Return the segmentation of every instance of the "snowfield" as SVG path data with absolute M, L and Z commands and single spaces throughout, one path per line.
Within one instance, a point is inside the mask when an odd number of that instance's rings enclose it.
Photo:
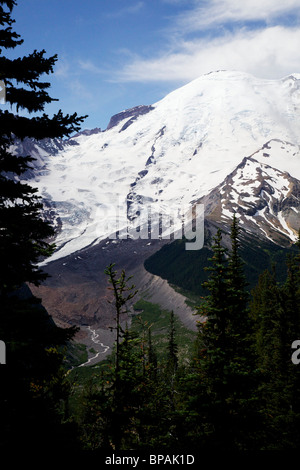
M 58 248 L 56 252 L 47 262 L 66 256 L 109 236 L 128 225 L 128 214 L 134 216 L 140 204 L 150 205 L 153 212 L 179 210 L 206 195 L 223 181 L 240 164 L 244 157 L 252 156 L 260 163 L 289 174 L 300 181 L 300 74 L 294 74 L 279 80 L 268 80 L 258 79 L 248 74 L 228 71 L 221 71 L 207 74 L 176 90 L 157 103 L 145 114 L 123 119 L 105 131 L 89 135 L 79 135 L 71 139 L 71 143 L 46 159 L 43 153 L 45 165 L 33 184 L 54 209 L 61 225 L 56 241 Z M 292 232 L 283 218 L 282 223 L 287 233 Z M 285 184 L 285 178 L 281 175 L 280 183 Z

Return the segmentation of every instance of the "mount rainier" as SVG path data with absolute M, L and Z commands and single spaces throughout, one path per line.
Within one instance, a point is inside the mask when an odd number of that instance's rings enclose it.
M 37 188 L 45 203 L 45 216 L 53 221 L 57 230 L 56 241 L 57 251 L 42 263 L 53 277 L 37 290 L 50 313 L 62 321 L 76 321 L 82 324 L 106 325 L 104 310 L 104 294 L 99 296 L 105 264 L 116 261 L 130 272 L 138 273 L 138 283 L 143 288 L 152 282 L 142 266 L 146 258 L 173 240 L 113 240 L 111 235 L 116 229 L 115 207 L 120 200 L 128 208 L 119 215 L 119 229 L 127 225 L 131 213 L 133 219 L 139 215 L 138 204 L 148 204 L 156 212 L 190 206 L 198 203 L 204 204 L 206 229 L 213 233 L 217 226 L 228 227 L 234 212 L 238 215 L 244 233 L 283 247 L 288 247 L 296 240 L 300 222 L 300 74 L 293 74 L 278 80 L 259 79 L 245 73 L 221 71 L 204 75 L 169 94 L 160 101 L 150 106 L 142 105 L 119 113 L 111 118 L 106 130 L 96 129 L 79 133 L 67 140 L 15 142 L 15 150 L 22 154 L 30 154 L 36 158 L 34 171 L 24 176 Z M 164 286 L 171 306 L 169 287 Z M 174 295 L 175 309 L 180 300 Z

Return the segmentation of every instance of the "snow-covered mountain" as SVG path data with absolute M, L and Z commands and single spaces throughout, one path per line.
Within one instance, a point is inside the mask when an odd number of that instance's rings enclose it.
M 176 270 L 188 277 L 202 270 L 210 253 L 210 241 L 219 226 L 224 229 L 223 243 L 230 249 L 229 226 L 234 211 L 241 218 L 243 253 L 250 259 L 249 279 L 252 284 L 261 268 L 268 265 L 268 253 L 275 253 L 295 240 L 300 223 L 300 74 L 294 74 L 279 80 L 262 80 L 243 73 L 222 71 L 205 75 L 168 95 L 160 101 L 149 106 L 143 105 L 122 111 L 111 118 L 106 130 L 96 129 L 82 131 L 67 140 L 52 140 L 36 141 L 29 139 L 14 143 L 14 150 L 23 155 L 30 154 L 37 158 L 34 170 L 24 175 L 39 191 L 45 202 L 45 217 L 53 221 L 57 232 L 55 242 L 58 248 L 52 257 L 44 262 L 49 278 L 40 287 L 30 286 L 34 294 L 41 299 L 45 308 L 58 324 L 89 326 L 99 334 L 101 340 L 108 346 L 107 336 L 113 323 L 114 313 L 108 299 L 107 281 L 104 271 L 109 263 L 116 263 L 116 270 L 125 268 L 127 276 L 132 274 L 137 290 L 151 301 L 177 314 L 188 328 L 196 329 L 195 317 L 185 298 L 173 289 L 167 280 L 187 289 L 191 278 L 181 285 L 180 276 L 173 276 Z M 180 252 L 183 243 L 172 243 L 167 239 L 113 239 L 117 231 L 137 226 L 144 214 L 144 208 L 150 208 L 151 231 L 158 212 L 173 215 L 197 204 L 203 204 L 205 209 L 205 247 L 197 253 Z M 143 265 L 152 260 L 152 268 L 147 271 Z
M 128 225 L 128 216 L 135 216 L 141 204 L 147 205 L 155 212 L 176 210 L 196 202 L 204 203 L 207 216 L 221 223 L 235 210 L 241 217 L 245 228 L 279 243 L 295 239 L 299 224 L 300 136 L 300 74 L 294 74 L 279 80 L 263 80 L 244 73 L 221 71 L 204 75 L 170 94 L 160 101 L 150 106 L 138 106 L 112 117 L 107 129 L 80 133 L 67 141 L 34 143 L 34 156 L 38 157 L 37 172 L 33 183 L 50 206 L 58 228 L 56 243 L 59 249 L 48 262 L 61 258 L 102 240 Z
M 287 172 L 271 166 L 266 163 L 271 155 L 281 157 L 278 162 L 281 167 L 291 151 L 294 158 L 298 153 L 293 145 L 276 140 L 270 142 L 252 156 L 244 158 L 234 171 L 227 176 L 224 181 L 199 201 L 206 207 L 206 217 L 222 225 L 230 225 L 234 212 L 239 218 L 241 227 L 245 230 L 260 237 L 264 237 L 279 244 L 287 245 L 290 240 L 295 240 L 300 226 L 300 181 L 292 176 Z

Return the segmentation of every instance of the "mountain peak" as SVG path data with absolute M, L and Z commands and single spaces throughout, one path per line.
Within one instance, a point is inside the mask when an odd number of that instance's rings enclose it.
M 154 108 L 151 106 L 143 105 L 139 105 L 132 108 L 127 109 L 117 114 L 112 116 L 107 127 L 107 131 L 108 130 L 118 125 L 118 124 L 126 119 L 129 119 L 124 125 L 120 131 L 124 130 L 138 118 L 136 117 L 146 114 L 152 110 Z
M 227 176 L 222 184 L 213 190 L 210 194 L 199 201 L 205 205 L 207 217 L 219 223 L 232 220 L 233 214 L 237 213 L 242 228 L 259 236 L 264 237 L 283 245 L 288 245 L 291 241 L 296 241 L 299 227 L 300 201 L 300 181 L 292 177 L 288 172 L 284 172 L 259 161 L 251 156 L 244 158 L 234 171 Z
M 161 207 L 176 209 L 205 197 L 207 202 L 212 202 L 208 197 L 215 188 L 219 188 L 234 171 L 241 171 L 239 164 L 247 162 L 253 174 L 253 181 L 246 177 L 245 167 L 242 179 L 231 176 L 231 192 L 223 193 L 238 199 L 246 218 L 268 200 L 269 209 L 273 216 L 265 219 L 274 230 L 288 237 L 294 233 L 298 207 L 276 211 L 276 204 L 270 188 L 284 201 L 291 202 L 298 186 L 292 178 L 300 180 L 300 154 L 299 147 L 300 125 L 300 104 L 299 73 L 279 80 L 269 80 L 256 78 L 249 74 L 233 71 L 219 71 L 204 75 L 169 94 L 164 98 L 151 106 L 141 105 L 123 111 L 112 117 L 106 131 L 91 133 L 84 138 L 76 137 L 72 139 L 73 145 L 65 145 L 54 157 L 48 159 L 47 166 L 36 183 L 40 193 L 56 212 L 57 224 L 61 229 L 57 234 L 56 244 L 58 249 L 53 258 L 62 257 L 102 240 L 115 230 L 114 215 L 117 202 L 142 201 L 153 206 L 156 211 Z M 271 238 L 275 236 L 261 224 L 259 229 L 253 221 L 253 228 Z M 230 209 L 223 197 L 220 216 Z M 276 222 L 281 217 L 291 226 L 289 230 Z M 291 197 L 283 191 L 283 180 L 291 192 Z M 121 213 L 122 223 L 126 224 L 128 213 Z M 253 193 L 256 184 L 260 184 L 261 194 Z M 251 202 L 246 193 L 256 199 Z M 283 176 L 288 171 L 289 177 Z M 262 180 L 266 183 L 263 189 Z

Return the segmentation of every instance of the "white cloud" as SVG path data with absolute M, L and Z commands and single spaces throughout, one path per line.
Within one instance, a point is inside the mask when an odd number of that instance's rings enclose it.
M 93 93 L 89 90 L 88 85 L 77 78 L 73 78 L 69 83 L 69 88 L 74 96 L 81 99 L 82 100 L 88 100 L 93 99 Z
M 144 1 L 138 1 L 138 2 L 120 9 L 113 12 L 107 13 L 106 16 L 108 18 L 118 18 L 125 15 L 130 14 L 135 14 L 139 12 L 144 6 Z
M 253 31 L 241 30 L 237 33 L 227 33 L 220 37 L 212 39 L 206 38 L 183 41 L 177 44 L 177 52 L 163 53 L 155 58 L 147 60 L 140 58 L 133 60 L 124 67 L 117 76 L 117 81 L 149 82 L 153 81 L 184 82 L 189 81 L 205 73 L 216 70 L 223 69 L 244 71 L 263 78 L 279 78 L 294 72 L 300 72 L 300 29 L 281 26 L 277 26 Z
M 210 28 L 216 25 L 225 24 L 229 22 L 252 21 L 258 21 L 260 20 L 268 22 L 276 21 L 280 16 L 290 14 L 299 16 L 300 10 L 300 5 L 299 0 L 286 0 L 283 2 L 276 0 L 216 0 L 196 0 L 194 8 L 185 12 L 177 17 L 175 24 L 178 30 L 185 32 L 198 31 L 202 28 Z
M 130 7 L 128 7 L 125 9 L 126 13 L 130 13 L 133 14 L 139 12 L 144 6 L 144 2 L 142 1 L 140 1 Z
M 75 66 L 72 62 L 66 58 L 64 58 L 57 62 L 54 71 L 54 77 L 59 80 L 62 85 L 68 89 L 72 96 L 83 100 L 90 100 L 94 97 L 89 87 L 81 73 L 80 68 L 85 71 L 94 72 L 96 68 L 98 73 L 100 71 L 91 62 L 87 61 L 78 61 L 80 67 Z
M 184 82 L 194 79 L 200 75 L 214 70 L 227 69 L 244 71 L 265 78 L 278 78 L 300 70 L 300 27 L 295 26 L 300 23 L 300 0 L 287 0 L 283 1 L 271 0 L 190 0 L 183 11 L 173 17 L 171 26 L 165 30 L 165 37 L 167 41 L 162 42 L 162 48 L 151 57 L 146 59 L 142 57 L 128 57 L 127 63 L 116 75 L 116 80 L 121 81 L 149 82 L 153 81 Z M 169 3 L 177 2 L 177 0 L 160 0 Z M 293 19 L 293 26 L 287 19 Z
M 78 60 L 78 64 L 81 70 L 93 73 L 93 74 L 98 73 L 103 73 L 103 70 L 92 62 L 93 61 L 87 60 Z
M 62 60 L 57 61 L 54 70 L 54 76 L 58 78 L 64 79 L 69 78 L 70 74 L 70 66 L 68 62 L 64 59 L 60 59 Z

